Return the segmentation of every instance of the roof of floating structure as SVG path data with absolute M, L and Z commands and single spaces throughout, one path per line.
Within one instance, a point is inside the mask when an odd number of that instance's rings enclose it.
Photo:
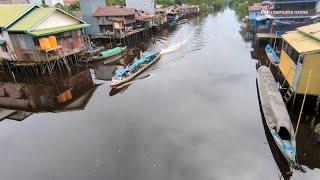
M 23 4 L 21 5 L 0 5 L 0 27 L 8 28 L 11 25 L 16 21 L 23 16 L 28 12 L 34 8 L 39 6 L 27 4 Z
M 22 32 L 30 34 L 36 36 L 41 36 L 58 33 L 87 27 L 90 25 L 85 23 L 81 20 L 71 15 L 66 12 L 56 8 L 38 8 L 33 10 L 15 23 L 8 29 L 8 31 L 15 32 Z M 47 18 L 56 11 L 58 11 L 68 16 L 73 18 L 79 22 L 78 24 L 74 24 L 70 25 L 60 26 L 49 28 L 39 30 L 35 30 L 36 27 Z
M 320 23 L 318 23 L 310 25 L 297 28 L 298 31 L 317 40 L 320 41 Z
M 271 33 L 256 33 L 256 38 L 261 39 L 266 38 L 270 38 L 274 39 L 277 38 L 281 38 L 279 35 Z
M 111 7 L 100 7 L 94 12 L 93 16 L 97 17 L 104 16 L 127 16 L 134 15 L 135 13 L 135 9 L 133 8 L 127 8 Z
M 78 29 L 86 28 L 87 27 L 91 25 L 89 24 L 79 24 L 75 25 L 65 26 L 54 28 L 47 29 L 35 31 L 32 31 L 28 33 L 34 36 L 43 36 L 47 35 L 60 33 L 63 32 L 70 31 Z
M 55 12 L 55 8 L 39 8 L 32 11 L 27 15 L 9 28 L 9 31 L 27 31 L 31 29 L 35 26 L 45 18 L 50 15 L 54 10 Z
M 287 33 L 282 36 L 285 41 L 286 41 L 295 49 L 300 53 L 315 52 L 320 52 L 320 23 L 315 23 L 317 24 L 314 24 L 297 28 L 297 31 L 292 31 Z

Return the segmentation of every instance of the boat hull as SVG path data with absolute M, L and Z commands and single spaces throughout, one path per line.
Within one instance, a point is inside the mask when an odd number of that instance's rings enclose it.
M 117 82 L 118 81 L 110 81 L 109 83 L 111 87 L 116 87 L 122 85 L 131 81 L 143 72 L 154 64 L 160 59 L 161 55 L 159 53 L 155 58 L 155 59 L 151 61 L 151 62 L 129 77 Z
M 111 62 L 118 57 L 121 58 L 125 55 L 126 51 L 125 50 L 112 55 L 104 57 L 94 56 L 96 57 L 91 58 L 91 61 L 95 62 L 98 61 L 102 61 L 102 60 L 106 61 L 105 64 L 110 62 L 107 61 L 109 60 Z
M 271 72 L 267 67 L 263 66 L 259 68 L 257 78 L 259 97 L 264 117 L 269 130 L 275 142 L 282 154 L 289 163 L 296 166 L 296 142 L 292 123 L 281 95 L 277 87 L 277 85 Z M 280 137 L 279 129 L 282 130 L 286 128 L 290 134 L 290 138 L 285 139 Z

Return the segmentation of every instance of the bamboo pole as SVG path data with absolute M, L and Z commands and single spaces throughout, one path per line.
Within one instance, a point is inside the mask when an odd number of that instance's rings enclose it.
M 297 125 L 295 135 L 296 136 L 298 132 L 299 128 L 302 115 L 304 107 L 307 94 L 308 89 L 309 89 L 311 75 L 312 73 L 312 69 L 311 71 L 310 69 L 309 74 L 306 90 L 305 91 L 303 100 L 302 105 L 299 116 Z

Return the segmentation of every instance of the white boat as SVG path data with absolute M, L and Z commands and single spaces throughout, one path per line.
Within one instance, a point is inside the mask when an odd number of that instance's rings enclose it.
M 266 123 L 273 138 L 276 144 L 281 152 L 288 162 L 290 164 L 294 167 L 297 167 L 296 158 L 296 139 L 293 126 L 289 115 L 286 107 L 279 90 L 276 82 L 272 73 L 269 68 L 265 66 L 261 66 L 258 70 L 257 76 L 257 80 L 259 96 L 260 101 Z

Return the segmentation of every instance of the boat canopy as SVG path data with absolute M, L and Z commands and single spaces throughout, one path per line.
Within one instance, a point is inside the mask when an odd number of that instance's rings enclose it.
M 157 53 L 145 52 L 147 53 L 144 53 L 140 59 L 136 59 L 132 64 L 127 66 L 126 68 L 122 70 L 117 73 L 116 72 L 116 77 L 121 77 L 128 72 L 132 71 L 135 68 L 141 65 L 142 64 L 147 64 L 152 61 L 156 58 Z
M 265 49 L 266 52 L 268 56 L 270 55 L 272 59 L 275 63 L 279 63 L 280 61 L 280 59 L 277 55 L 273 48 L 268 44 Z
M 127 48 L 125 47 L 116 47 L 116 48 L 101 52 L 97 55 L 100 57 L 106 57 L 111 56 L 115 54 L 120 53 L 120 52 L 125 50 Z
M 6 40 L 1 38 L 0 36 L 0 45 L 5 45 L 6 44 Z

